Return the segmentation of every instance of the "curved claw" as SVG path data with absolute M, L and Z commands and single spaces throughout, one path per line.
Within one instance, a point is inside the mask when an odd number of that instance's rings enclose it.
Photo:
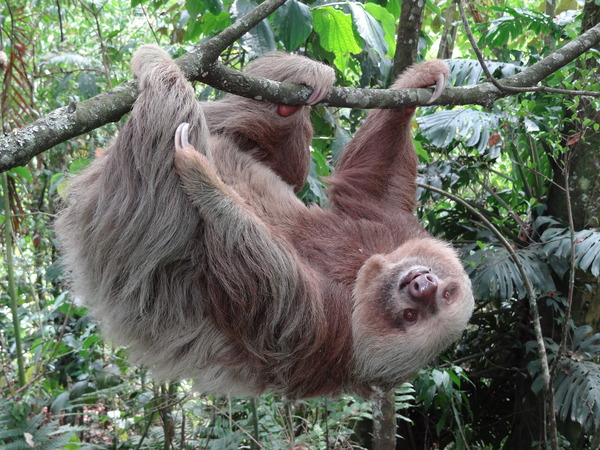
M 189 123 L 183 122 L 178 127 L 175 134 L 175 146 L 177 150 L 185 148 L 190 147 L 189 138 Z
M 328 90 L 323 88 L 320 86 L 315 86 L 311 95 L 308 99 L 307 101 L 307 105 L 311 106 L 318 103 L 327 95 L 328 91 Z
M 431 97 L 427 102 L 427 104 L 431 104 L 432 103 L 440 97 L 442 93 L 445 89 L 447 81 L 447 75 L 444 73 L 439 73 L 436 80 L 435 87 L 434 91 Z

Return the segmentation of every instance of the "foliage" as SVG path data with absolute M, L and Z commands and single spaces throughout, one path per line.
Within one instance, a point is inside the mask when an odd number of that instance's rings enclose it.
M 527 295 L 522 276 L 507 250 L 501 247 L 486 246 L 474 248 L 465 258 L 468 267 L 467 271 L 471 277 L 475 297 L 484 300 L 498 300 L 514 298 L 521 299 Z M 539 248 L 527 248 L 516 251 L 516 255 L 522 265 L 535 291 L 543 295 L 547 295 L 557 290 L 549 266 Z
M 554 380 L 554 391 L 555 403 L 558 417 L 564 421 L 569 420 L 582 426 L 586 432 L 592 433 L 600 427 L 600 366 L 595 361 L 600 354 L 600 333 L 591 334 L 592 328 L 588 326 L 582 326 L 574 329 L 571 337 L 572 341 L 571 350 L 566 356 L 561 357 L 558 363 L 558 374 Z M 531 361 L 527 368 L 534 379 L 531 390 L 537 391 L 541 390 L 541 381 L 539 373 L 540 361 Z M 559 345 L 549 339 L 550 360 L 553 361 L 557 356 Z M 531 350 L 536 349 L 536 344 L 531 341 L 527 347 Z
M 28 418 L 30 412 L 26 406 L 10 402 L 5 399 L 0 399 L 0 443 L 2 443 L 2 448 L 7 450 L 14 449 L 31 448 L 52 450 L 50 449 L 62 449 L 69 448 L 69 442 L 73 441 L 74 433 L 80 430 L 80 428 L 67 425 L 60 426 L 58 420 L 48 420 L 46 413 L 42 412 Z
M 553 225 L 544 231 L 541 236 L 541 240 L 544 244 L 544 250 L 554 271 L 560 276 L 564 276 L 569 269 L 572 256 L 572 251 L 574 251 L 574 263 L 576 267 L 584 271 L 588 271 L 595 277 L 600 277 L 600 232 L 588 229 L 581 230 L 575 233 L 571 239 L 569 230 L 559 226 L 557 221 L 540 218 L 537 223 L 549 223 Z
M 396 393 L 400 432 L 408 448 L 525 448 L 537 438 L 519 431 L 539 427 L 539 364 L 532 341 L 532 327 L 523 279 L 508 251 L 480 220 L 484 216 L 509 242 L 533 286 L 542 312 L 550 359 L 559 361 L 553 382 L 558 419 L 584 429 L 584 436 L 572 437 L 572 448 L 588 446 L 600 428 L 599 337 L 568 316 L 568 275 L 572 263 L 578 271 L 576 285 L 597 293 L 586 275 L 597 279 L 600 273 L 600 232 L 591 228 L 571 232 L 565 222 L 546 215 L 552 182 L 559 181 L 564 157 L 573 142 L 585 142 L 586 135 L 598 130 L 598 124 L 581 112 L 600 109 L 594 100 L 539 92 L 517 94 L 496 102 L 491 109 L 469 106 L 419 109 L 415 139 L 420 162 L 419 216 L 431 232 L 455 242 L 462 250 L 478 303 L 472 325 L 459 344 L 413 380 Z M 96 156 L 118 130 L 118 123 L 63 143 L 25 166 L 9 171 L 10 204 L 0 203 L 2 225 L 8 216 L 13 225 L 18 314 L 24 351 L 18 355 L 5 286 L 6 270 L 1 264 L 0 345 L 2 368 L 0 388 L 0 442 L 8 447 L 73 448 L 80 445 L 111 446 L 115 448 L 173 446 L 204 448 L 250 447 L 255 437 L 265 448 L 362 448 L 369 444 L 370 403 L 357 397 L 290 402 L 269 394 L 258 399 L 218 398 L 195 393 L 187 383 L 157 385 L 146 372 L 127 365 L 124 350 L 111 347 L 65 287 L 50 219 L 56 214 L 66 172 L 77 172 Z M 6 132 L 60 106 L 92 97 L 130 78 L 129 61 L 133 50 L 143 42 L 156 42 L 177 56 L 198 41 L 213 36 L 257 4 L 251 0 L 146 1 L 15 1 L 0 5 L 0 45 L 10 57 L 0 100 L 2 123 Z M 386 87 L 390 82 L 401 1 L 302 2 L 291 0 L 221 55 L 226 64 L 239 69 L 254 57 L 272 49 L 296 51 L 334 66 L 338 85 L 352 87 Z M 475 36 L 494 75 L 501 79 L 515 74 L 579 34 L 582 12 L 566 1 L 554 17 L 540 11 L 538 3 L 510 1 L 502 5 L 471 4 L 468 12 Z M 315 131 L 310 176 L 300 195 L 308 203 L 325 199 L 326 180 L 337 157 L 364 117 L 364 111 L 316 107 L 312 116 Z M 435 58 L 442 32 L 456 25 L 452 1 L 427 2 L 419 58 Z M 597 51 L 543 80 L 549 87 L 598 90 Z M 485 80 L 464 33 L 457 33 L 449 61 L 452 86 L 469 86 Z M 463 203 L 427 189 L 427 185 L 453 193 L 480 214 L 474 215 Z M 18 387 L 17 359 L 25 363 L 25 387 Z M 212 88 L 197 87 L 202 100 L 219 96 Z M 559 355 L 559 342 L 565 340 L 565 351 Z

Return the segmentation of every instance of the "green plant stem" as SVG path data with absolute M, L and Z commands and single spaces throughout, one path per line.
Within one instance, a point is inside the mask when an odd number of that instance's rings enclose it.
M 549 366 L 546 351 L 537 301 L 531 282 L 516 252 L 507 240 L 502 234 L 485 216 L 463 199 L 448 192 L 423 183 L 416 183 L 421 187 L 445 196 L 462 205 L 478 217 L 485 225 L 498 239 L 508 252 L 517 267 L 522 278 L 526 289 L 532 321 L 538 347 L 538 356 L 541 366 L 541 371 L 544 388 L 544 393 L 547 410 L 548 429 L 550 436 L 550 445 L 553 450 L 558 450 L 558 436 L 554 405 L 554 397 Z
M 19 386 L 25 385 L 25 373 L 22 349 L 20 323 L 18 315 L 18 301 L 15 283 L 13 256 L 13 240 L 12 217 L 10 207 L 10 202 L 8 186 L 8 177 L 6 173 L 2 173 L 2 180 L 5 222 L 5 259 L 7 268 L 8 284 L 8 294 L 9 294 L 15 340 L 18 369 Z

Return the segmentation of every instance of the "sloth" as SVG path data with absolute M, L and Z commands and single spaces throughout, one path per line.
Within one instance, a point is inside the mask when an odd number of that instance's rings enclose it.
M 257 395 L 270 390 L 296 399 L 349 392 L 368 396 L 376 386 L 387 390 L 407 380 L 461 335 L 473 311 L 473 298 L 469 279 L 452 246 L 428 234 L 415 218 L 417 159 L 410 134 L 413 109 L 372 111 L 343 152 L 329 181 L 328 206 L 306 205 L 294 195 L 307 179 L 312 134 L 308 106 L 275 105 L 229 95 L 217 102 L 199 103 L 180 69 L 160 47 L 143 45 L 134 55 L 131 66 L 139 83 L 139 95 L 128 120 L 110 147 L 83 172 L 69 179 L 66 204 L 55 225 L 73 294 L 80 298 L 114 344 L 128 346 L 130 362 L 151 367 L 156 380 L 193 379 L 197 390 L 213 394 Z M 331 68 L 299 56 L 275 53 L 256 60 L 248 70 L 274 80 L 303 84 L 313 89 L 310 104 L 321 101 L 334 83 Z M 399 88 L 436 86 L 434 98 L 443 90 L 449 71 L 442 61 L 429 61 L 408 69 L 391 87 Z

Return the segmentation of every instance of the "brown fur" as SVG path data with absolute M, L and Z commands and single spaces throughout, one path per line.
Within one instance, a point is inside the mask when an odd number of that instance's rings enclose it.
M 303 187 L 310 167 L 310 154 L 307 150 L 312 140 L 313 131 L 309 115 L 309 108 L 302 108 L 291 116 L 284 119 L 277 114 L 277 105 L 267 103 L 228 94 L 219 102 L 202 102 L 201 104 L 210 132 L 226 136 L 233 140 L 241 148 L 252 153 L 254 157 L 268 166 L 297 191 Z M 332 69 L 309 59 L 276 52 L 262 57 L 250 63 L 246 69 L 248 73 L 277 81 L 306 85 L 312 88 L 323 97 L 332 86 L 335 80 L 335 75 Z M 282 141 L 286 145 L 282 149 Z
M 106 334 L 117 344 L 128 345 L 131 361 L 151 366 L 158 379 L 194 378 L 198 390 L 217 393 L 258 394 L 270 389 L 297 398 L 349 391 L 368 394 L 372 385 L 393 386 L 408 378 L 460 335 L 474 307 L 469 281 L 454 251 L 426 233 L 414 218 L 416 159 L 409 133 L 411 111 L 374 111 L 343 154 L 331 182 L 331 210 L 305 206 L 293 193 L 305 180 L 310 158 L 308 147 L 311 132 L 305 107 L 286 118 L 277 115 L 277 106 L 229 96 L 216 103 L 199 104 L 178 67 L 157 47 L 145 46 L 134 55 L 133 69 L 140 82 L 140 93 L 130 117 L 109 151 L 69 183 L 69 203 L 57 221 L 56 229 L 63 246 L 64 261 L 71 274 L 73 291 L 100 321 Z M 250 70 L 273 79 L 305 84 L 325 92 L 331 85 L 330 71 L 299 57 L 277 55 L 256 61 Z M 448 68 L 436 61 L 417 66 L 396 82 L 395 87 L 425 87 Z M 415 269 L 425 267 L 437 288 L 417 291 L 424 278 L 413 275 Z M 405 311 L 419 313 L 416 322 Z

